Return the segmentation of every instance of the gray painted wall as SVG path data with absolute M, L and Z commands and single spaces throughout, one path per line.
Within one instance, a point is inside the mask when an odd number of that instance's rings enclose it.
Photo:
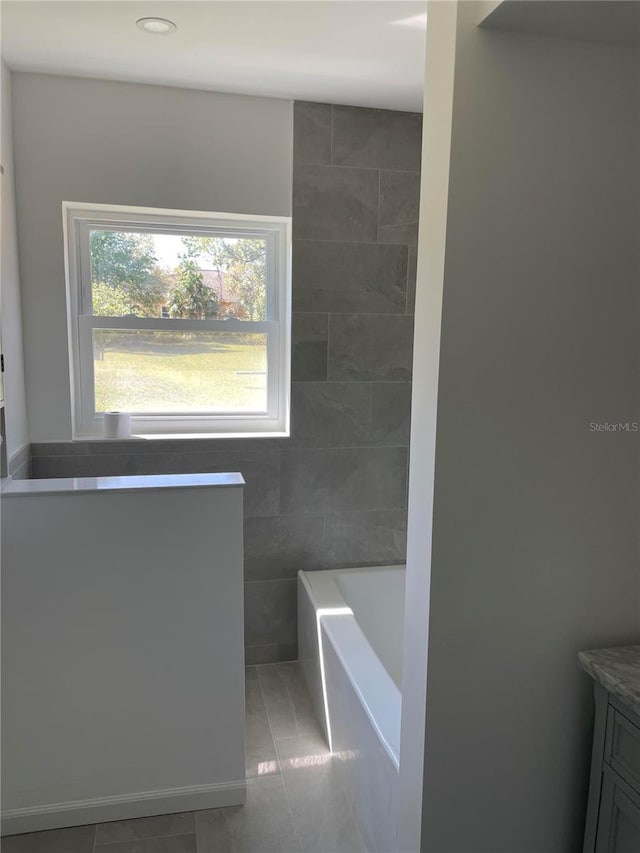
M 296 658 L 296 571 L 348 565 L 398 563 L 405 560 L 408 450 L 420 156 L 421 117 L 413 114 L 313 104 L 295 104 L 293 195 L 293 268 L 292 437 L 284 440 L 206 440 L 135 442 L 42 442 L 33 444 L 33 477 L 103 474 L 240 470 L 245 478 L 245 615 L 247 660 L 253 663 Z
M 31 437 L 35 441 L 70 440 L 71 423 L 61 205 L 63 200 L 253 214 L 289 215 L 291 210 L 292 104 L 285 101 L 152 86 L 32 74 L 13 74 L 13 106 L 17 203 L 26 369 L 27 407 Z
M 422 851 L 530 852 L 581 850 L 592 716 L 591 682 L 576 666 L 577 650 L 638 640 L 638 434 L 589 431 L 590 422 L 639 421 L 638 390 L 638 123 L 639 93 L 638 54 L 631 49 L 477 30 L 477 4 L 459 3 L 458 16 L 438 410 L 428 666 Z M 416 363 L 415 383 L 422 381 L 423 369 Z M 411 451 L 421 451 L 418 434 Z
M 25 446 L 29 440 L 27 427 L 20 285 L 16 223 L 11 101 L 11 72 L 2 61 L 0 71 L 1 127 L 0 158 L 4 171 L 2 179 L 1 287 L 2 333 L 2 346 L 5 357 L 6 370 L 5 379 L 5 414 L 6 448 L 11 473 L 21 473 Z

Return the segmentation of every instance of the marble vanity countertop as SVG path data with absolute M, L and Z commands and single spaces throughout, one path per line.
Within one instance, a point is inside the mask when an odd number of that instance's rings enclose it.
M 640 715 L 640 645 L 627 646 L 580 652 L 578 656 L 579 662 L 583 669 L 613 695 L 630 706 L 635 713 Z
M 0 492 L 3 497 L 43 494 L 65 494 L 82 492 L 133 491 L 155 489 L 182 489 L 244 486 L 244 479 L 240 473 L 200 473 L 196 474 L 144 475 L 100 477 L 90 477 L 22 480 L 2 479 L 0 486 Z

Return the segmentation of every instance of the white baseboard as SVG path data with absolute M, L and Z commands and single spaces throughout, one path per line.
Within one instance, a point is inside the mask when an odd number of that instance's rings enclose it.
M 225 807 L 244 804 L 246 800 L 246 781 L 239 781 L 135 793 L 126 795 L 97 798 L 0 811 L 1 835 L 11 835 L 64 827 L 182 812 Z

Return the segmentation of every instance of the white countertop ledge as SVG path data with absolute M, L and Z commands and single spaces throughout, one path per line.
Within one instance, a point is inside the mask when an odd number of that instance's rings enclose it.
M 13 480 L 7 477 L 0 482 L 0 494 L 4 497 L 8 497 L 41 494 L 63 494 L 83 492 L 129 491 L 168 489 L 180 489 L 243 486 L 245 481 L 240 473 L 212 473 L 94 477 Z

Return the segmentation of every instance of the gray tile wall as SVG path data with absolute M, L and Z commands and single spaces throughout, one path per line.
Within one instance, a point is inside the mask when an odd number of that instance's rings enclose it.
M 290 439 L 81 442 L 32 445 L 32 475 L 38 477 L 240 470 L 245 478 L 245 629 L 249 664 L 296 658 L 296 571 L 355 565 L 398 563 L 405 559 L 407 478 L 421 131 L 420 115 L 319 104 L 296 103 L 294 117 L 293 250 L 292 434 Z

